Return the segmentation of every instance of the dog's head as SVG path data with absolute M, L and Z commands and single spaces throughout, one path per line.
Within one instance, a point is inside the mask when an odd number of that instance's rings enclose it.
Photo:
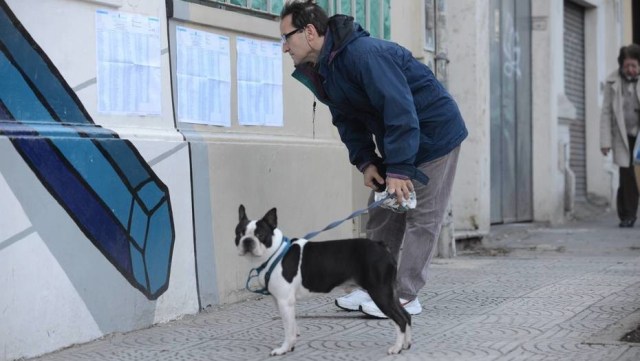
M 262 219 L 258 220 L 250 220 L 247 218 L 244 206 L 240 204 L 239 211 L 239 222 L 236 228 L 236 232 L 235 243 L 240 256 L 251 255 L 255 257 L 262 257 L 273 252 L 274 238 L 276 234 L 277 220 L 276 208 L 273 208 L 266 213 Z M 274 246 L 278 247 L 279 243 Z

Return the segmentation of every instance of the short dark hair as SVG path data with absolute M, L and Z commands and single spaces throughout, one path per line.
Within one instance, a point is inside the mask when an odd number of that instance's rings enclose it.
M 281 19 L 288 15 L 292 15 L 292 25 L 296 28 L 301 29 L 310 24 L 314 25 L 319 35 L 324 36 L 327 29 L 328 17 L 325 11 L 313 0 L 304 0 L 302 1 L 290 0 L 285 3 L 280 14 Z
M 631 45 L 621 47 L 620 50 L 618 58 L 618 63 L 620 68 L 622 68 L 625 59 L 629 58 L 634 59 L 636 59 L 640 64 L 640 45 L 634 44 L 629 44 Z

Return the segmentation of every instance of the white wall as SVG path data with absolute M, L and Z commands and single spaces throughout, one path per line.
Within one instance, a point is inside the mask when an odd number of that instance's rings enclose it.
M 631 6 L 630 1 L 610 0 L 592 1 L 594 7 L 587 10 L 585 16 L 585 66 L 586 107 L 587 155 L 587 184 L 589 197 L 598 202 L 607 203 L 615 209 L 615 198 L 618 185 L 618 168 L 612 161 L 612 154 L 605 157 L 600 153 L 600 119 L 603 97 L 603 87 L 605 78 L 618 67 L 617 58 L 620 47 L 631 43 L 631 39 L 623 36 L 623 27 L 630 28 L 631 16 Z
M 190 188 L 183 175 L 188 174 L 188 151 L 178 143 L 136 142 L 135 146 L 149 162 L 154 162 L 161 153 L 173 152 L 171 157 L 156 162 L 153 168 L 170 190 L 176 235 L 168 290 L 156 300 L 149 300 L 129 283 L 123 276 L 87 238 L 69 216 L 44 187 L 6 139 L 0 139 L 0 190 L 3 200 L 0 204 L 0 214 L 6 215 L 0 221 L 0 287 L 4 290 L 0 295 L 1 323 L 0 332 L 1 360 L 41 354 L 75 343 L 85 342 L 112 332 L 124 332 L 144 327 L 198 311 L 191 222 Z
M 356 192 L 361 192 L 361 197 L 367 194 L 363 186 L 354 186 L 358 176 L 350 165 L 346 149 L 340 141 L 327 107 L 318 102 L 314 121 L 312 111 L 313 93 L 289 75 L 295 70 L 289 56 L 283 56 L 284 127 L 239 126 L 237 122 L 235 75 L 235 54 L 232 50 L 232 102 L 231 111 L 232 125 L 228 128 L 179 124 L 183 133 L 192 144 L 192 158 L 204 160 L 193 168 L 194 194 L 206 196 L 195 201 L 196 235 L 199 274 L 201 306 L 235 301 L 256 296 L 243 290 L 249 269 L 247 263 L 237 256 L 234 243 L 234 232 L 238 219 L 238 205 L 244 204 L 250 218 L 262 217 L 270 208 L 277 207 L 280 227 L 288 237 L 301 237 L 351 213 Z M 235 37 L 242 36 L 279 42 L 278 21 L 257 18 L 191 3 L 178 3 L 174 10 L 175 24 L 230 36 L 231 49 L 235 49 Z M 318 240 L 349 237 L 354 233 L 351 221 L 340 226 L 318 236 Z M 360 208 L 367 204 L 364 200 L 354 206 Z M 198 181 L 207 178 L 208 185 Z
M 193 235 L 189 153 L 187 145 L 173 125 L 166 31 L 162 32 L 162 115 L 155 117 L 97 115 L 96 105 L 95 10 L 109 4 L 123 5 L 119 7 L 106 6 L 107 9 L 159 17 L 162 29 L 166 29 L 165 0 L 129 1 L 81 1 L 59 0 L 7 0 L 8 4 L 17 17 L 78 96 L 94 122 L 118 133 L 122 139 L 129 139 L 150 168 L 169 189 L 175 237 L 167 291 L 154 300 L 149 299 L 131 284 L 127 279 L 87 237 L 31 169 L 6 137 L 0 137 L 0 215 L 0 289 L 0 360 L 34 356 L 76 343 L 85 342 L 113 332 L 124 332 L 198 312 Z
M 462 144 L 452 198 L 455 226 L 457 234 L 483 235 L 489 233 L 490 217 L 490 97 L 489 86 L 490 75 L 489 52 L 489 22 L 490 0 L 468 2 L 462 1 L 447 1 L 447 45 L 450 62 L 448 72 L 449 77 L 448 81 L 450 91 L 458 103 L 470 135 Z
M 532 1 L 532 16 L 534 20 L 532 31 L 532 81 L 533 104 L 532 108 L 533 156 L 533 201 L 534 219 L 539 221 L 562 222 L 564 218 L 564 178 L 559 160 L 560 146 L 558 134 L 558 99 L 563 91 L 560 82 L 563 74 L 562 55 L 562 2 L 547 0 Z
M 594 8 L 587 9 L 585 14 L 585 103 L 587 173 L 587 188 L 588 196 L 602 203 L 607 203 L 611 204 L 614 196 L 614 189 L 617 188 L 616 171 L 610 157 L 603 157 L 600 151 L 600 118 L 602 98 L 602 84 L 609 71 L 607 64 L 617 57 L 617 52 L 606 52 L 607 45 L 604 39 L 611 39 L 614 34 L 610 34 L 609 28 L 606 23 L 608 18 L 605 14 L 613 12 L 611 8 L 606 6 L 612 2 L 597 1 Z M 614 41 L 611 45 L 618 43 Z

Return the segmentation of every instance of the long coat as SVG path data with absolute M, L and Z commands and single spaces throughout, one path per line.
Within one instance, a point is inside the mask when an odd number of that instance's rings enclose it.
M 600 129 L 600 144 L 601 148 L 611 148 L 613 153 L 613 160 L 619 167 L 629 167 L 631 150 L 629 148 L 626 126 L 624 120 L 622 86 L 623 81 L 618 70 L 616 70 L 607 77 L 605 81 L 603 106 L 602 109 Z M 636 87 L 636 95 L 640 102 L 640 87 Z

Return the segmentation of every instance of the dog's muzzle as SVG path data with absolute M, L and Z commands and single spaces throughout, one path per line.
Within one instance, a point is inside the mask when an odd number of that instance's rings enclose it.
M 241 248 L 241 252 L 242 254 L 251 253 L 255 250 L 256 246 L 256 242 L 253 238 L 247 237 L 241 240 L 240 244 Z

